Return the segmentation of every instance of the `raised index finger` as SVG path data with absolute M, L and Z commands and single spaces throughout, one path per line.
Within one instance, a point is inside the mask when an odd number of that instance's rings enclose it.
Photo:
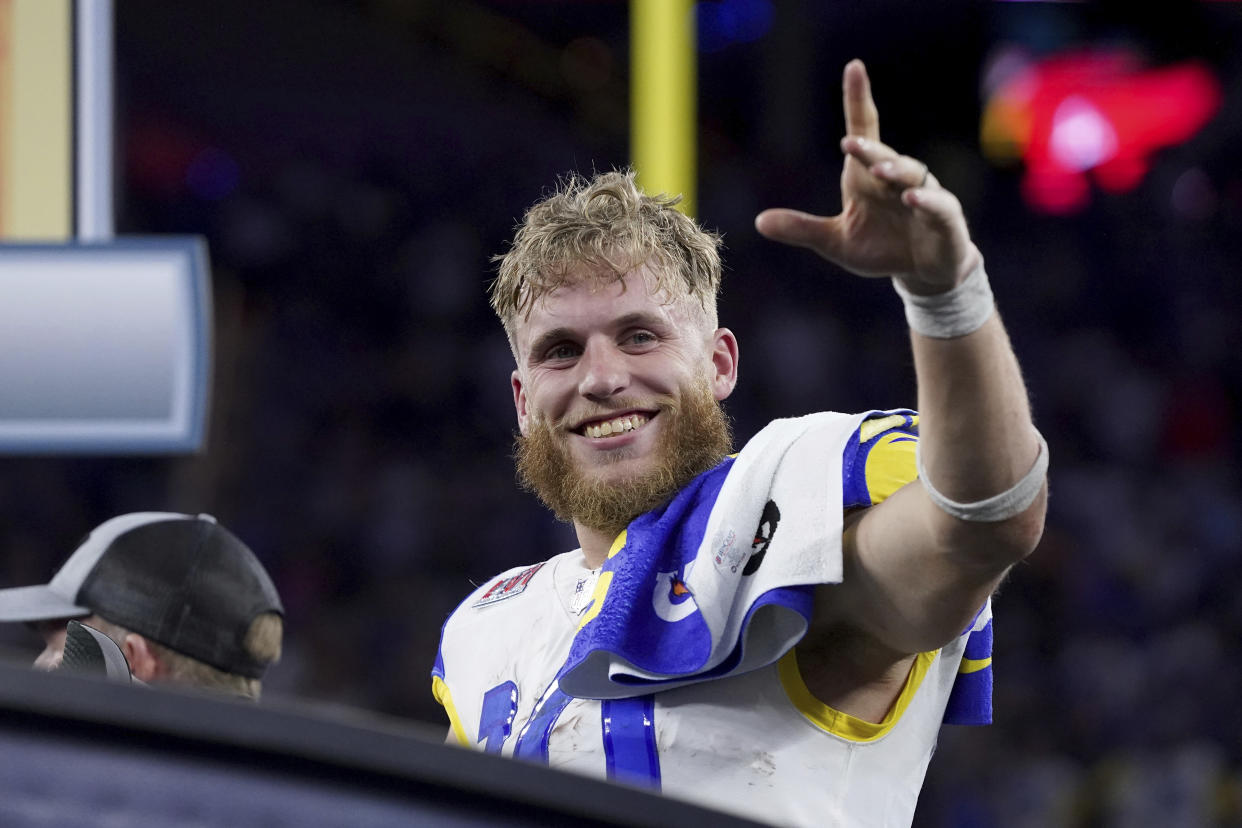
M 847 135 L 858 136 L 879 141 L 879 125 L 878 112 L 872 97 L 869 79 L 863 62 L 855 58 L 846 65 L 843 77 L 843 99 Z

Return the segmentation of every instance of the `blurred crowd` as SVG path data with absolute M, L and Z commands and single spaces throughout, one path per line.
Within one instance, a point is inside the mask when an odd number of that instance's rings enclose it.
M 151 509 L 213 513 L 249 544 L 273 576 L 287 609 L 285 655 L 265 681 L 267 698 L 294 696 L 440 723 L 428 676 L 443 618 L 477 583 L 506 568 L 573 547 L 573 534 L 516 487 L 509 455 L 515 425 L 509 381 L 512 357 L 484 297 L 492 265 L 523 209 L 565 171 L 625 164 L 624 132 L 572 119 L 573 100 L 549 101 L 494 68 L 468 73 L 450 40 L 371 32 L 364 4 L 326 4 L 335 38 L 312 49 L 290 35 L 266 44 L 251 65 L 213 71 L 206 55 L 240 59 L 282 14 L 280 2 L 227 32 L 208 27 L 180 54 L 156 34 L 176 16 L 149 3 L 118 4 L 120 233 L 200 233 L 209 241 L 215 292 L 215 365 L 209 441 L 204 454 L 182 458 L 0 458 L 0 586 L 44 582 L 88 529 L 115 513 Z M 899 114 L 889 139 L 919 156 L 962 198 L 1031 389 L 1037 422 L 1051 445 L 1051 507 L 1045 540 L 996 597 L 995 727 L 946 730 L 920 805 L 919 825 L 1242 825 L 1242 542 L 1238 421 L 1242 335 L 1242 175 L 1225 148 L 1242 133 L 1241 73 L 1234 64 L 1221 121 L 1200 141 L 1168 152 L 1134 194 L 1102 196 L 1076 217 L 1038 217 L 1019 199 L 1016 171 L 987 168 L 971 143 L 971 123 L 941 130 L 948 115 Z M 914 405 L 909 350 L 898 300 L 886 283 L 848 279 L 811 255 L 763 242 L 750 226 L 756 211 L 774 205 L 831 213 L 839 164 L 832 116 L 840 61 L 826 61 L 819 81 L 823 126 L 796 157 L 705 104 L 699 219 L 725 235 L 726 276 L 720 316 L 740 336 L 740 389 L 728 403 L 739 444 L 773 416 Z M 903 112 L 903 74 L 882 54 L 870 60 L 882 111 Z M 285 49 L 314 62 L 307 87 L 273 73 Z M 36 643 L 4 630 L 6 653 L 20 660 Z M 1196 199 L 1173 198 L 1190 174 Z M 704 69 L 705 85 L 728 70 L 719 62 Z M 331 69 L 344 53 L 355 56 L 349 72 Z

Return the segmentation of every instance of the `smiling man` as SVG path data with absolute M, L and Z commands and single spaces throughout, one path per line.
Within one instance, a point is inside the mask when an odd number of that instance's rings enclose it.
M 517 455 L 520 478 L 564 520 L 574 522 L 585 546 L 605 549 L 632 517 L 655 507 L 700 472 L 715 466 L 732 447 L 728 424 L 717 402 L 728 396 L 736 379 L 737 345 L 731 331 L 717 328 L 704 309 L 685 295 L 675 300 L 648 263 L 618 273 L 603 261 L 576 264 L 566 283 L 548 292 L 511 336 L 519 366 L 512 378 L 520 432 Z M 630 178 L 617 174 L 599 178 L 587 198 L 614 199 L 635 208 L 643 204 Z M 679 213 L 668 211 L 667 221 L 691 223 Z
M 1009 568 L 1030 553 L 1043 530 L 1047 449 L 1031 421 L 1023 383 L 958 202 L 920 162 L 883 145 L 865 68 L 855 60 L 844 70 L 843 213 L 827 218 L 784 209 L 764 211 L 755 222 L 760 233 L 777 241 L 807 247 L 857 276 L 891 277 L 910 324 L 920 415 L 908 410 L 816 414 L 771 422 L 734 455 L 721 403 L 737 384 L 738 342 L 715 318 L 721 268 L 716 237 L 673 209 L 674 199 L 643 195 L 625 172 L 573 179 L 529 210 L 492 286 L 492 302 L 513 346 L 518 475 L 560 518 L 573 523 L 581 547 L 498 575 L 466 599 L 445 624 L 432 687 L 449 714 L 452 742 L 643 786 L 764 821 L 800 825 L 909 825 L 941 723 L 984 723 L 991 718 L 991 595 Z

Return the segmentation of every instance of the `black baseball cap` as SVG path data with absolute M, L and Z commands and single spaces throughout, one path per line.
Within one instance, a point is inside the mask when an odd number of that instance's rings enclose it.
M 267 665 L 246 654 L 244 641 L 252 621 L 263 612 L 284 613 L 271 578 L 249 548 L 211 516 L 158 512 L 141 512 L 114 517 L 94 529 L 47 584 L 0 590 L 0 622 L 71 618 L 94 614 L 180 653 L 230 673 L 259 679 Z

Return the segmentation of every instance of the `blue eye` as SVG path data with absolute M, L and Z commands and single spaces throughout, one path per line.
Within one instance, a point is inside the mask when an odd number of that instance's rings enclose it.
M 563 343 L 552 347 L 545 354 L 545 360 L 555 361 L 566 360 L 575 358 L 579 354 L 579 350 L 577 346 L 567 343 Z
M 644 345 L 658 341 L 657 337 L 649 331 L 643 330 L 632 333 L 626 340 L 638 345 Z

